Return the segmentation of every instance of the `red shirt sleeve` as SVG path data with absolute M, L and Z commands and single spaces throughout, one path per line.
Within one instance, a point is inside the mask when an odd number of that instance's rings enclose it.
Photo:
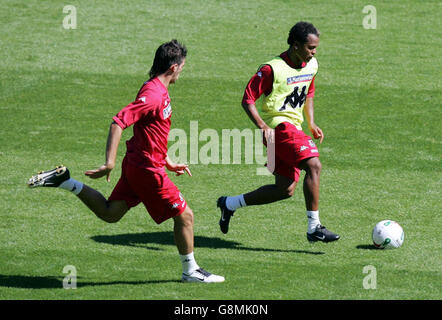
M 313 78 L 310 85 L 307 95 L 307 98 L 313 98 L 315 94 L 315 85 L 314 80 L 315 82 L 315 77 L 313 77 Z
M 260 68 L 258 72 L 252 76 L 246 87 L 243 98 L 243 104 L 255 104 L 255 103 L 263 93 L 268 96 L 271 92 L 273 87 L 273 73 L 272 69 L 269 65 L 265 65 Z
M 161 105 L 161 101 L 157 101 L 156 97 L 144 97 L 142 96 L 122 109 L 117 115 L 112 118 L 123 130 L 130 126 L 139 120 L 149 115 L 159 105 Z

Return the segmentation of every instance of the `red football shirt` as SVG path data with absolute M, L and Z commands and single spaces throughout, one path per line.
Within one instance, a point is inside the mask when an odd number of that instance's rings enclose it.
M 170 130 L 171 122 L 170 118 L 172 111 L 168 90 L 158 78 L 154 78 L 144 83 L 137 95 L 136 100 L 122 109 L 113 119 L 122 129 L 125 129 L 133 124 L 133 136 L 130 140 L 126 141 L 127 149 L 126 157 L 129 163 L 135 166 L 145 168 L 154 168 L 164 167 L 166 162 L 168 135 Z
M 272 92 L 273 84 L 273 71 L 270 65 L 265 65 L 261 67 L 257 73 L 253 75 L 246 87 L 243 98 L 243 103 L 248 104 L 254 104 L 259 98 L 262 94 L 268 95 Z M 293 62 L 290 59 L 286 50 L 280 56 L 287 64 L 293 68 L 295 67 Z M 313 78 L 306 97 L 314 97 L 315 90 L 315 86 L 314 82 L 315 78 Z M 304 67 L 305 63 L 301 66 Z

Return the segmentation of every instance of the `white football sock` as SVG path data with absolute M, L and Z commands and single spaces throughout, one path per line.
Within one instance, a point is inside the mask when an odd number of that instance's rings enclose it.
M 234 211 L 238 209 L 239 208 L 247 206 L 246 202 L 245 204 L 244 196 L 242 193 L 241 195 L 235 196 L 231 196 L 227 197 L 226 202 L 226 206 L 229 210 Z
M 194 271 L 200 268 L 196 262 L 195 258 L 194 257 L 194 253 L 192 252 L 186 255 L 180 255 L 180 257 L 182 264 L 183 269 L 183 273 L 190 274 Z
M 58 186 L 61 188 L 72 192 L 76 195 L 78 195 L 81 191 L 83 187 L 83 183 L 80 182 L 75 180 L 71 178 L 63 182 Z
M 319 211 L 306 211 L 306 212 L 308 219 L 308 233 L 312 233 L 315 232 L 316 228 L 316 226 L 320 224 L 319 215 Z

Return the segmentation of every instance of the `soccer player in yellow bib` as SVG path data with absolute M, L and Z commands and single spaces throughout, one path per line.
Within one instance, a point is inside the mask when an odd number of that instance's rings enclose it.
M 265 185 L 253 191 L 236 196 L 223 196 L 218 199 L 217 204 L 221 211 L 221 217 L 219 223 L 222 233 L 228 233 L 230 220 L 236 210 L 245 206 L 266 204 L 289 198 L 293 195 L 299 176 L 300 170 L 306 171 L 303 187 L 308 224 L 307 233 L 307 239 L 312 242 L 316 241 L 329 242 L 338 240 L 340 236 L 332 232 L 320 223 L 319 216 L 319 198 L 321 163 L 319 159 L 319 151 L 312 139 L 304 133 L 301 126 L 304 114 L 313 137 L 322 143 L 324 136 L 323 131 L 315 124 L 313 101 L 315 89 L 314 81 L 318 68 L 318 64 L 315 55 L 319 42 L 319 31 L 310 23 L 301 21 L 294 25 L 290 30 L 287 42 L 289 49 L 261 66 L 257 72 L 250 80 L 245 90 L 242 106 L 251 120 L 263 133 L 264 143 L 270 151 L 269 143 L 274 145 L 272 157 L 268 159 L 268 167 L 273 170 L 275 178 L 274 184 Z M 257 111 L 256 104 L 258 98 L 262 98 L 261 112 Z

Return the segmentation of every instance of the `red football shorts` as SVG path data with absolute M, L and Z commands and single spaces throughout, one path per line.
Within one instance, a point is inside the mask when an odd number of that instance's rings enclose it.
M 110 201 L 115 200 L 125 200 L 129 208 L 133 207 L 142 202 L 154 221 L 159 224 L 172 217 L 180 215 L 185 209 L 187 205 L 179 190 L 170 179 L 163 168 L 159 168 L 145 169 L 130 165 L 125 157 L 122 166 L 122 174 L 109 199 Z
M 302 160 L 314 157 L 319 157 L 319 152 L 311 137 L 305 134 L 302 130 L 298 130 L 293 124 L 287 122 L 283 122 L 274 129 L 275 145 L 274 173 L 287 177 L 297 182 L 298 182 L 300 173 L 299 165 Z M 269 166 L 270 160 L 269 158 L 267 166 Z

